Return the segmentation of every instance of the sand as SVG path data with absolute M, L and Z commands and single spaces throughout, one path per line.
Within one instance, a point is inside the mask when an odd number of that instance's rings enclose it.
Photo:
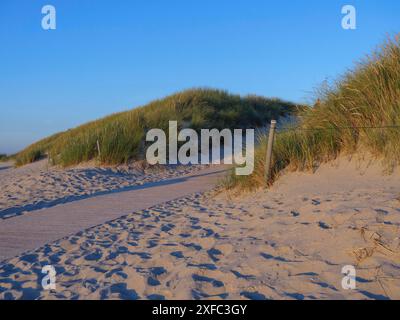
M 314 173 L 289 173 L 280 178 L 273 188 L 239 196 L 223 191 L 199 193 L 142 210 L 78 233 L 6 261 L 0 265 L 0 299 L 400 299 L 400 174 L 397 170 L 391 176 L 384 175 L 378 163 L 341 159 L 321 167 Z M 56 268 L 56 290 L 43 290 L 40 284 L 42 279 L 41 268 L 49 263 Z M 346 290 L 342 288 L 342 267 L 353 264 L 357 273 L 356 289 Z
M 18 168 L 13 168 L 11 163 L 2 163 L 0 167 L 0 219 L 8 218 L 36 210 L 108 193 L 112 191 L 127 189 L 130 187 L 186 175 L 203 169 L 207 166 L 198 165 L 194 166 L 180 166 L 144 167 L 137 163 L 130 165 L 123 165 L 115 167 L 98 167 L 93 163 L 91 163 L 68 169 L 64 169 L 48 165 L 47 160 L 43 160 Z
M 175 178 L 154 182 L 147 183 L 139 186 L 134 186 L 91 197 L 81 200 L 57 205 L 53 207 L 33 211 L 22 215 L 0 220 L 0 261 L 13 257 L 27 251 L 32 250 L 59 239 L 76 233 L 80 231 L 121 217 L 133 212 L 143 210 L 156 205 L 190 195 L 194 193 L 207 191 L 213 188 L 226 173 L 227 168 L 219 166 L 212 166 L 196 172 Z

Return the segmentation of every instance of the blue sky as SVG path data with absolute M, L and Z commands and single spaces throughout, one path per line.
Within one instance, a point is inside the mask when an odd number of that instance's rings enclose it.
M 200 1 L 180 0 L 157 1 L 87 0 L 0 0 L 0 152 L 14 152 L 42 137 L 118 111 L 126 110 L 183 89 L 202 86 L 219 88 L 242 94 L 251 93 L 282 98 L 298 102 L 310 101 L 313 92 L 325 79 L 333 80 L 384 40 L 387 34 L 400 33 L 400 0 L 337 1 L 297 0 L 264 1 L 242 0 L 204 0 Z M 44 31 L 41 27 L 41 7 L 47 4 L 54 5 L 57 11 L 57 30 Z M 357 10 L 357 30 L 343 30 L 341 26 L 341 7 L 347 4 L 353 4 Z

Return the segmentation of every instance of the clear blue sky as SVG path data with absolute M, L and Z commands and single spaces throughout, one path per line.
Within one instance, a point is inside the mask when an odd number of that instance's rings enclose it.
M 400 0 L 385 0 L 341 1 L 333 0 L 281 0 L 277 1 L 225 0 L 178 1 L 92 0 L 0 0 L 0 152 L 14 152 L 40 138 L 114 112 L 125 110 L 183 89 L 200 86 L 215 87 L 242 94 L 252 93 L 279 97 L 297 102 L 307 101 L 312 98 L 312 91 L 326 79 L 333 79 L 352 66 L 355 61 L 369 52 L 389 34 L 400 32 Z M 341 29 L 341 7 L 346 4 L 353 4 L 357 10 L 357 30 L 351 31 Z M 53 4 L 57 11 L 57 30 L 45 31 L 41 28 L 41 7 L 47 4 Z

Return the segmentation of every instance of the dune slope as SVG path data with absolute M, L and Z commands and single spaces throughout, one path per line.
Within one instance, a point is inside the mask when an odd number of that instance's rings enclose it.
M 23 150 L 16 155 L 16 162 L 18 166 L 38 160 L 46 154 L 50 155 L 53 163 L 65 166 L 74 165 L 94 159 L 103 164 L 119 164 L 144 158 L 145 140 L 146 131 L 153 128 L 163 129 L 168 132 L 168 121 L 178 121 L 179 128 L 188 127 L 198 130 L 215 128 L 220 129 L 228 128 L 232 129 L 247 128 L 254 128 L 264 126 L 273 118 L 278 119 L 283 116 L 291 115 L 296 109 L 294 104 L 277 99 L 269 99 L 257 96 L 242 96 L 230 94 L 224 91 L 211 89 L 194 89 L 177 93 L 160 100 L 156 100 L 144 106 L 109 116 L 54 135 L 37 142 Z M 98 151 L 97 142 L 99 143 L 100 155 Z

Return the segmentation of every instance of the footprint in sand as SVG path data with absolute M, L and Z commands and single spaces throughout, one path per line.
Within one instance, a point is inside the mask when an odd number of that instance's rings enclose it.
M 182 245 L 188 248 L 191 248 L 197 251 L 203 250 L 202 249 L 202 247 L 201 246 L 194 243 L 183 243 Z
M 147 299 L 152 300 L 165 300 L 165 296 L 158 294 L 149 294 L 151 295 L 147 295 Z
M 253 292 L 243 291 L 239 294 L 242 296 L 250 300 L 267 300 L 267 298 L 262 294 L 258 292 Z
M 182 259 L 185 258 L 182 252 L 183 251 L 174 251 L 176 252 L 171 252 L 170 255 L 178 259 Z
M 193 267 L 201 269 L 210 270 L 217 270 L 217 266 L 214 264 L 206 263 L 198 264 L 194 264 L 190 263 L 186 266 L 191 267 Z
M 36 254 L 26 254 L 28 255 L 21 256 L 20 259 L 22 261 L 28 262 L 29 263 L 33 263 L 37 261 L 38 257 L 38 255 Z
M 293 217 L 297 217 L 300 216 L 300 213 L 296 211 L 292 211 L 290 212 Z
M 192 289 L 192 297 L 195 299 L 200 299 L 218 297 L 222 299 L 226 299 L 229 294 L 226 292 L 224 283 L 221 281 L 205 275 L 193 274 L 191 278 L 195 281 L 196 287 L 195 289 Z
M 207 253 L 209 255 L 213 262 L 217 262 L 221 259 L 218 256 L 222 255 L 222 252 L 219 250 L 215 248 L 212 248 L 208 250 Z
M 218 288 L 225 286 L 223 285 L 225 284 L 221 281 L 208 277 L 195 274 L 193 274 L 192 277 L 194 281 L 199 282 L 205 282 L 210 283 L 213 287 Z
M 151 276 L 147 279 L 147 284 L 150 286 L 159 286 L 161 284 L 160 281 L 155 278 Z
M 110 294 L 116 294 L 119 299 L 126 300 L 136 300 L 140 298 L 134 289 L 127 289 L 127 287 L 126 283 L 118 283 L 116 284 L 112 284 L 108 290 L 103 290 L 101 294 L 101 299 L 106 299 L 110 297 Z
M 312 204 L 315 206 L 317 206 L 321 204 L 320 200 L 318 199 L 312 199 Z
M 252 275 L 246 275 L 239 272 L 235 270 L 231 270 L 231 271 L 238 279 L 251 280 L 255 279 L 256 277 Z
M 290 298 L 297 300 L 304 300 L 304 298 L 305 298 L 303 294 L 295 293 L 291 293 L 285 292 L 284 295 Z
M 322 221 L 321 220 L 318 224 L 320 228 L 327 230 L 332 229 L 329 225 Z
M 158 286 L 162 283 L 159 281 L 159 277 L 163 275 L 167 276 L 167 270 L 163 267 L 154 267 L 150 269 L 150 275 L 147 280 L 147 284 L 150 286 Z

